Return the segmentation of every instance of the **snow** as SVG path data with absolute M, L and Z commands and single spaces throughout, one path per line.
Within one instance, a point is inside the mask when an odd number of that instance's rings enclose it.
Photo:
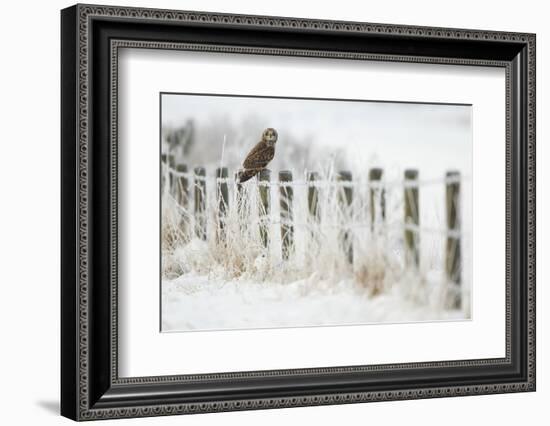
M 401 285 L 396 286 L 389 291 L 375 296 L 370 296 L 366 291 L 351 280 L 344 280 L 334 284 L 319 280 L 314 273 L 309 278 L 289 283 L 256 282 L 247 280 L 222 280 L 203 275 L 189 273 L 172 280 L 164 279 L 162 295 L 162 331 L 181 331 L 296 327 L 430 321 L 465 319 L 463 311 L 441 309 L 435 299 L 442 296 L 432 293 L 432 299 L 420 303 L 404 291 Z

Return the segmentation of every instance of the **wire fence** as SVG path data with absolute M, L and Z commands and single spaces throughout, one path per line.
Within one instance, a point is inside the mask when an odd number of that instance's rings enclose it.
M 405 260 L 411 267 L 418 267 L 420 260 L 420 235 L 424 233 L 437 234 L 445 238 L 444 266 L 447 280 L 458 287 L 462 283 L 461 267 L 462 263 L 461 242 L 463 235 L 460 216 L 461 184 L 465 178 L 455 171 L 449 171 L 440 179 L 420 180 L 418 171 L 413 169 L 404 170 L 403 179 L 393 180 L 384 180 L 384 170 L 377 168 L 370 169 L 366 178 L 354 179 L 351 172 L 345 170 L 327 173 L 305 172 L 302 178 L 294 180 L 291 171 L 281 171 L 275 176 L 268 170 L 263 171 L 253 179 L 243 184 L 239 183 L 235 173 L 231 178 L 227 168 L 221 166 L 209 174 L 204 167 L 195 167 L 191 170 L 186 164 L 176 164 L 172 156 L 162 158 L 162 192 L 163 202 L 170 202 L 181 217 L 181 232 L 189 238 L 194 237 L 205 240 L 213 233 L 222 244 L 229 214 L 239 215 L 241 227 L 258 229 L 259 239 L 266 248 L 271 246 L 268 242 L 275 226 L 280 228 L 280 249 L 284 260 L 291 256 L 296 236 L 295 228 L 301 228 L 310 233 L 337 229 L 343 252 L 350 263 L 354 263 L 354 231 L 360 229 L 383 232 L 388 223 L 386 216 L 388 191 L 402 193 L 402 221 L 391 226 L 398 226 L 403 235 Z M 420 222 L 419 194 L 422 187 L 442 187 L 445 201 L 445 227 L 440 228 L 423 226 Z M 449 305 L 460 308 L 461 300 L 458 295 Z M 206 217 L 216 215 L 216 220 L 210 223 Z
M 404 188 L 412 188 L 433 185 L 442 185 L 456 183 L 460 183 L 464 179 L 459 175 L 453 175 L 438 179 L 416 180 L 391 180 L 363 182 L 361 181 L 350 181 L 326 180 L 320 181 L 294 180 L 290 182 L 270 181 L 257 181 L 250 184 L 258 186 L 276 187 L 287 186 L 292 187 L 301 186 L 325 188 L 328 187 L 371 188 L 375 189 Z M 223 183 L 237 185 L 239 180 L 230 177 L 222 178 L 214 176 L 201 176 L 189 171 L 184 172 L 174 169 L 163 163 L 164 174 L 176 178 L 182 178 L 203 181 L 207 181 L 219 184 Z

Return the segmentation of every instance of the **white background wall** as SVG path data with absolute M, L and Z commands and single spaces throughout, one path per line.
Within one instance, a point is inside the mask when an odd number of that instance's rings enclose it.
M 68 420 L 58 416 L 59 392 L 59 214 L 59 62 L 59 9 L 71 5 L 66 0 L 6 2 L 2 5 L 0 83 L 0 180 L 2 201 L 0 205 L 0 395 L 2 424 L 68 424 Z M 536 393 L 306 408 L 118 421 L 127 424 L 247 425 L 312 424 L 382 424 L 463 425 L 482 421 L 501 425 L 546 424 L 550 399 L 549 316 L 545 308 L 550 305 L 550 294 L 546 285 L 549 278 L 550 236 L 548 232 L 550 170 L 543 165 L 550 153 L 546 143 L 549 127 L 545 119 L 550 113 L 548 86 L 550 71 L 550 34 L 544 2 L 535 0 L 513 1 L 485 1 L 465 0 L 450 3 L 434 0 L 367 2 L 343 0 L 329 2 L 285 0 L 266 2 L 247 0 L 211 0 L 113 1 L 104 0 L 104 4 L 123 4 L 137 6 L 320 18 L 420 25 L 533 32 L 537 33 L 538 178 L 538 298 L 538 389 Z

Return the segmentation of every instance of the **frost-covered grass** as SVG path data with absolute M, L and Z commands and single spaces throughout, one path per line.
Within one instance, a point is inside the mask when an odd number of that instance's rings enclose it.
M 229 201 L 221 232 L 214 169 L 207 170 L 206 191 L 206 240 L 197 238 L 193 196 L 193 178 L 189 178 L 191 195 L 187 208 L 180 207 L 169 190 L 165 190 L 162 197 L 162 330 L 167 331 L 324 325 L 452 319 L 469 317 L 467 310 L 455 311 L 445 309 L 446 293 L 451 287 L 445 283 L 442 270 L 442 236 L 423 240 L 420 268 L 404 262 L 402 186 L 385 188 L 385 219 L 380 215 L 381 189 L 370 185 L 366 174 L 354 173 L 352 189 L 354 198 L 349 206 L 344 202 L 344 184 L 338 181 L 339 174 L 330 166 L 320 172 L 318 188 L 319 217 L 313 217 L 308 210 L 308 184 L 305 174 L 294 174 L 292 209 L 293 213 L 294 243 L 287 260 L 283 258 L 281 233 L 280 194 L 276 173 L 272 173 L 270 187 L 270 212 L 265 212 L 260 203 L 258 181 L 254 179 L 244 184 L 239 194 L 233 181 L 229 179 Z M 267 223 L 269 242 L 265 248 L 260 237 L 260 223 Z M 375 190 L 373 200 L 375 215 L 373 222 L 371 215 L 371 189 Z M 353 263 L 348 256 L 350 245 L 353 249 Z

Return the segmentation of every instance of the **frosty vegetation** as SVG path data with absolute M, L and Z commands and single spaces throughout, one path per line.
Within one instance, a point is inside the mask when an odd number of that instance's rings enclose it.
M 444 278 L 444 235 L 438 232 L 418 235 L 421 246 L 420 262 L 417 266 L 404 246 L 404 183 L 394 177 L 402 174 L 403 170 L 393 170 L 393 180 L 383 175 L 380 182 L 369 181 L 369 164 L 358 168 L 341 153 L 321 150 L 312 152 L 307 141 L 297 141 L 287 134 L 284 142 L 285 146 L 270 165 L 271 182 L 260 182 L 256 177 L 238 188 L 233 177 L 248 149 L 255 143 L 243 137 L 231 125 L 216 123 L 201 129 L 188 122 L 186 126 L 178 129 L 164 128 L 164 152 L 174 153 L 177 162 L 186 162 L 189 172 L 177 174 L 171 167 L 163 165 L 162 227 L 163 331 L 180 330 L 350 324 L 359 323 L 453 319 L 469 317 L 469 295 L 463 298 L 466 302 L 460 310 L 448 309 L 449 292 L 458 290 Z M 199 190 L 206 203 L 204 215 L 196 212 L 194 169 L 197 165 L 206 167 L 205 191 Z M 278 175 L 279 170 L 289 170 L 293 173 L 292 200 L 282 198 Z M 446 183 L 443 179 L 422 189 L 443 200 Z M 258 130 L 248 132 L 259 136 L 266 123 L 251 119 L 246 126 Z M 291 204 L 292 220 L 281 217 L 281 203 Z M 229 178 L 216 179 L 216 167 L 229 167 Z M 219 184 L 227 184 L 228 202 L 221 200 L 218 189 Z M 284 243 L 285 225 L 292 228 L 291 244 L 286 248 Z M 260 197 L 260 187 L 269 192 L 269 212 Z M 189 194 L 182 194 L 177 177 L 187 179 Z M 311 189 L 315 187 L 316 211 L 311 211 Z M 342 180 L 342 170 L 352 173 L 352 180 L 348 182 Z M 308 180 L 310 171 L 318 173 L 315 183 Z M 444 227 L 444 213 L 440 213 L 439 227 Z M 262 239 L 261 228 L 267 232 L 267 242 Z M 204 224 L 205 236 L 199 229 Z

